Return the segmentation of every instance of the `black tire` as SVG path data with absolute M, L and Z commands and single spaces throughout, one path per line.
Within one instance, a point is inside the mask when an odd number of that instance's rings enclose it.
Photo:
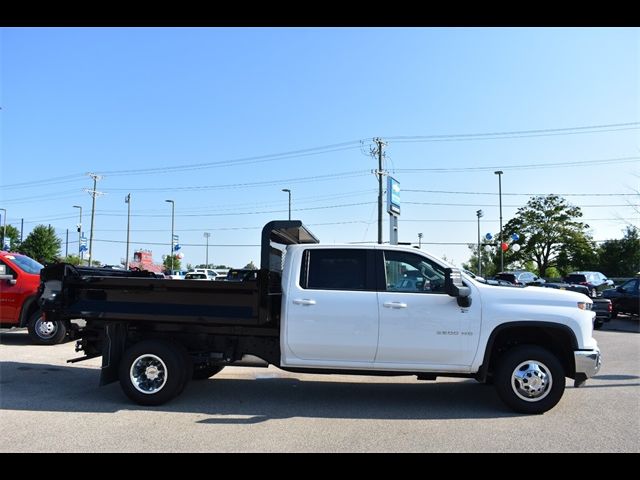
M 193 371 L 193 380 L 205 380 L 215 375 L 221 371 L 225 367 L 220 366 L 196 365 L 195 364 Z
M 613 309 L 611 313 L 611 319 L 615 319 L 619 316 L 618 315 L 619 312 L 614 309 Z
M 521 345 L 513 348 L 505 353 L 500 360 L 495 377 L 495 385 L 498 395 L 504 403 L 516 412 L 528 414 L 541 414 L 553 408 L 559 401 L 564 393 L 565 385 L 565 372 L 560 362 L 555 355 L 542 347 L 531 345 Z M 518 376 L 522 376 L 522 381 L 517 380 Z
M 28 321 L 27 326 L 29 336 L 34 343 L 42 345 L 52 345 L 64 342 L 67 335 L 67 327 L 66 323 L 58 321 L 44 321 L 42 311 L 38 310 L 32 314 Z
M 603 322 L 598 320 L 595 320 L 593 326 L 594 330 L 600 330 L 602 328 L 603 324 Z
M 159 340 L 145 340 L 131 346 L 124 354 L 121 359 L 119 371 L 120 384 L 125 394 L 133 401 L 141 405 L 154 406 L 163 404 L 180 394 L 188 382 L 190 370 L 182 348 L 178 345 L 167 341 Z

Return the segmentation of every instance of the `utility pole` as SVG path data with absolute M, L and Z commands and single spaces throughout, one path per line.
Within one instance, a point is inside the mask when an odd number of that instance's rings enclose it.
M 378 146 L 370 152 L 372 155 L 377 154 L 378 160 L 378 168 L 375 172 L 378 178 L 378 239 L 377 243 L 382 245 L 383 241 L 382 233 L 383 205 L 383 177 L 386 173 L 383 169 L 382 158 L 383 160 L 383 147 L 387 145 L 381 138 L 377 137 L 372 140 Z
M 83 258 L 82 241 L 82 206 L 76 205 L 74 205 L 73 208 L 77 208 L 80 210 L 78 228 L 77 226 L 78 236 L 78 255 L 80 259 L 80 265 L 82 266 L 83 262 Z
M 481 276 L 482 268 L 481 254 L 480 227 L 480 219 L 483 215 L 483 211 L 481 209 L 476 211 L 476 213 L 478 220 L 477 225 L 478 223 L 477 232 L 477 245 L 478 267 L 478 276 Z
M 129 268 L 129 256 L 130 234 L 130 196 L 131 198 L 130 192 L 125 198 L 125 203 L 127 203 L 128 210 L 127 221 L 127 231 L 126 250 L 125 265 L 125 269 L 128 270 Z
M 4 221 L 2 238 L 0 238 L 0 243 L 1 241 L 2 245 L 0 245 L 0 250 L 3 250 L 5 246 L 4 241 L 4 236 L 5 238 L 7 236 L 6 229 L 7 218 L 6 220 L 7 214 L 7 210 L 4 208 L 0 208 L 0 210 L 2 210 L 4 214 L 2 218 L 3 222 Z
M 66 242 L 65 253 L 65 257 L 68 257 L 68 251 L 69 235 L 69 231 L 67 227 L 66 232 Z
M 96 190 L 97 185 L 97 181 L 101 180 L 103 177 L 94 173 L 89 173 L 88 176 L 93 179 L 93 190 L 86 189 L 84 190 L 92 196 L 92 206 L 91 217 L 90 232 L 89 251 L 89 255 L 88 266 L 91 266 L 92 262 L 92 257 L 93 251 L 92 247 L 93 235 L 94 224 L 95 206 L 95 200 L 97 196 L 104 195 L 104 193 Z
M 175 205 L 174 200 L 165 200 L 165 202 L 171 203 L 172 207 L 171 223 L 171 244 L 170 251 L 171 249 L 170 257 L 170 261 L 171 269 L 170 275 L 174 275 L 174 229 Z
M 495 171 L 494 174 L 498 175 L 499 181 L 499 217 L 500 225 L 499 238 L 500 260 L 500 272 L 504 272 L 504 251 L 502 248 L 503 239 L 502 224 L 503 217 L 502 216 L 502 206 L 501 183 L 501 176 L 503 173 L 503 171 Z
M 419 247 L 421 250 L 421 242 L 423 237 L 423 233 L 418 233 Z
M 209 268 L 208 253 L 209 243 L 209 239 L 211 235 L 209 232 L 204 232 L 204 236 L 206 239 L 206 264 L 205 268 Z
M 25 218 L 21 218 L 20 238 L 20 243 L 22 243 L 23 239 L 24 220 L 24 219 Z

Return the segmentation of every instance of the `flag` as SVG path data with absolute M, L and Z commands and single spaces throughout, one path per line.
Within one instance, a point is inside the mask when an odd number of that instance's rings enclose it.
M 125 203 L 130 203 L 130 192 L 125 198 Z

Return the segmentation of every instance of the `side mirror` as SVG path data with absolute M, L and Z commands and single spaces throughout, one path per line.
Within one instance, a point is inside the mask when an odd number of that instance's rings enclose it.
M 459 306 L 466 307 L 470 306 L 471 302 L 470 293 L 471 295 L 471 289 L 463 284 L 460 270 L 455 268 L 445 269 L 445 292 L 449 295 L 457 298 L 458 304 Z
M 0 274 L 0 281 L 4 281 L 6 280 L 9 285 L 16 285 L 17 281 L 18 280 L 14 279 L 12 275 L 2 274 Z
M 623 287 L 622 286 L 618 286 L 616 289 L 617 292 L 624 293 L 625 291 Z

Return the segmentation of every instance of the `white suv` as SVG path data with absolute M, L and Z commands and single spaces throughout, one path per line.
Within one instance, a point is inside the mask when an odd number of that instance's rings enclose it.
M 207 278 L 205 279 L 210 280 L 215 280 L 218 275 L 213 269 L 200 268 L 196 268 L 191 270 L 187 273 L 192 273 L 205 274 Z

